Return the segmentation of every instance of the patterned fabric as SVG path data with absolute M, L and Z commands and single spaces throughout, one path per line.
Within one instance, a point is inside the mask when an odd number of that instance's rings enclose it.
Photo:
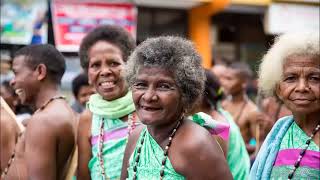
M 89 162 L 88 166 L 90 170 L 91 175 L 91 179 L 96 180 L 104 179 L 101 173 L 100 162 L 98 156 L 99 138 L 100 130 L 100 126 L 102 122 L 102 119 L 104 119 L 104 128 L 103 145 L 102 154 L 104 165 L 105 170 L 107 178 L 112 179 L 120 179 L 122 164 L 124 153 L 128 138 L 128 132 L 131 128 L 126 121 L 125 123 L 119 118 L 129 115 L 128 122 L 132 117 L 131 113 L 135 110 L 130 90 L 125 96 L 120 98 L 113 101 L 107 101 L 103 99 L 100 95 L 96 94 L 91 96 L 87 105 L 88 109 L 93 113 L 92 117 L 91 134 L 91 145 L 92 157 Z M 135 128 L 135 125 L 131 126 Z
M 104 134 L 103 141 L 104 141 L 102 153 L 106 175 L 109 179 L 119 179 L 121 174 L 122 162 L 127 141 L 128 137 L 128 124 L 119 119 L 108 119 L 104 117 L 105 126 L 104 127 Z M 99 135 L 99 129 L 101 121 L 103 116 L 93 114 L 92 123 L 92 130 L 91 128 L 92 135 L 91 139 L 92 153 L 92 157 L 89 162 L 88 166 L 90 170 L 91 175 L 91 179 L 96 180 L 104 179 L 102 178 L 98 155 Z
M 141 147 L 140 159 L 138 165 L 137 164 L 136 178 L 142 180 L 159 180 L 160 176 L 161 164 L 161 162 L 164 157 L 164 152 L 162 149 L 148 132 L 147 128 L 144 128 L 141 133 L 139 138 L 136 144 L 140 147 L 141 141 L 144 137 L 144 142 L 142 148 Z M 167 158 L 165 165 L 164 171 L 164 175 L 163 179 L 166 180 L 180 180 L 185 179 L 182 175 L 178 174 L 173 168 L 169 158 Z M 137 155 L 137 145 L 135 149 L 129 160 L 128 177 L 129 180 L 133 179 L 133 169 L 135 161 Z M 144 132 L 145 132 L 145 136 L 143 137 Z
M 282 143 L 281 141 L 280 149 L 277 155 L 271 174 L 271 179 L 287 179 L 289 174 L 292 170 L 294 168 L 294 164 L 297 160 L 299 156 L 301 149 L 304 149 L 306 142 L 309 138 L 301 128 L 294 122 L 292 124 L 283 138 Z M 294 174 L 293 179 L 320 179 L 320 152 L 319 147 L 312 140 L 307 150 L 300 163 L 300 165 Z
M 218 112 L 224 116 L 226 118 L 230 125 L 230 134 L 228 142 L 227 162 L 234 179 L 237 180 L 245 180 L 249 178 L 250 162 L 249 154 L 248 153 L 246 149 L 245 143 L 240 132 L 240 130 L 233 120 L 232 116 L 221 108 L 218 108 Z
M 229 133 L 230 125 L 227 123 L 226 123 L 219 121 L 214 120 L 211 116 L 207 114 L 202 112 L 198 112 L 190 117 L 191 120 L 192 118 L 192 121 L 207 129 L 212 135 L 216 135 L 220 136 L 223 140 L 228 141 L 229 137 Z
M 250 177 L 249 179 L 253 180 L 270 179 L 271 172 L 278 152 L 279 151 L 282 140 L 289 128 L 293 122 L 293 116 L 287 116 L 282 118 L 281 118 L 274 124 L 272 129 L 267 136 L 262 145 L 253 165 L 250 172 Z

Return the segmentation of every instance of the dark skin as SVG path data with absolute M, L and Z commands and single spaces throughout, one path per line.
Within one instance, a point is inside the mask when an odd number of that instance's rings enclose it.
M 272 125 L 271 121 L 264 113 L 259 111 L 258 107 L 247 97 L 245 90 L 246 82 L 246 78 L 241 74 L 239 70 L 227 68 L 227 73 L 224 74 L 221 82 L 224 89 L 227 94 L 233 98 L 229 99 L 222 100 L 222 107 L 230 113 L 234 119 L 234 120 L 239 127 L 243 138 L 246 144 L 247 149 L 250 154 L 254 152 L 257 148 L 248 144 L 251 138 L 255 138 L 259 135 L 256 135 L 257 131 L 257 123 L 260 127 L 259 139 L 260 141 L 264 139 L 267 133 L 271 129 Z
M 286 106 L 292 113 L 295 121 L 302 130 L 308 135 L 310 135 L 315 127 L 320 123 L 319 116 L 320 118 L 320 61 L 319 57 L 297 56 L 292 56 L 287 59 L 283 67 L 283 77 L 277 86 L 276 93 L 279 98 Z M 315 135 L 313 139 L 315 143 L 319 146 L 320 144 L 320 135 L 319 131 Z
M 88 73 L 89 82 L 100 95 L 106 100 L 111 101 L 124 96 L 127 93 L 128 89 L 122 76 L 124 65 L 123 57 L 120 49 L 116 46 L 105 41 L 97 41 L 88 51 L 89 62 Z M 91 132 L 92 114 L 89 110 L 85 110 L 80 117 L 78 133 L 78 138 L 77 142 L 79 150 L 78 157 L 78 174 L 77 178 L 81 180 L 85 180 L 90 179 L 90 172 L 88 166 L 89 161 L 92 157 L 91 144 L 90 140 L 91 138 Z M 120 119 L 124 120 L 122 121 L 127 121 L 127 116 L 124 117 Z
M 19 137 L 19 135 L 20 131 L 18 126 L 15 121 L 5 109 L 1 106 L 0 119 L 0 123 L 1 145 L 0 143 L 1 151 L 1 159 L 0 157 L 1 170 L 4 170 L 7 166 L 12 153 L 15 149 L 16 153 L 15 154 L 15 159 L 11 165 L 10 164 L 9 170 L 5 178 L 10 179 L 19 179 L 26 180 L 28 176 L 27 175 L 26 163 L 24 157 L 24 136 Z
M 34 113 L 34 114 L 28 122 L 25 134 L 25 157 L 29 179 L 63 179 L 68 167 L 68 161 L 74 149 L 76 138 L 75 140 L 76 126 L 76 115 L 66 101 L 61 99 L 57 99 L 50 102 L 45 108 Z M 51 81 L 48 75 L 46 66 L 44 64 L 40 64 L 34 69 L 27 64 L 24 56 L 19 56 L 14 58 L 13 63 L 13 70 L 15 76 L 11 83 L 14 88 L 21 99 L 22 103 L 27 104 L 36 109 L 40 108 L 44 104 L 52 97 L 59 95 L 58 85 Z
M 143 124 L 147 125 L 148 131 L 160 146 L 164 149 L 168 142 L 168 135 L 176 125 L 180 118 L 183 106 L 182 107 L 180 91 L 174 80 L 172 73 L 160 68 L 143 68 L 139 73 L 137 79 L 132 88 L 134 101 L 136 108 L 137 115 Z M 218 144 L 208 131 L 202 127 L 183 117 L 182 123 L 173 139 L 168 153 L 168 157 L 175 171 L 188 179 L 233 179 L 222 151 Z M 134 150 L 137 141 L 143 127 L 139 127 L 134 130 L 128 141 L 123 162 L 121 179 L 127 178 L 127 170 L 129 159 Z M 157 74 L 157 76 L 152 76 L 152 74 Z

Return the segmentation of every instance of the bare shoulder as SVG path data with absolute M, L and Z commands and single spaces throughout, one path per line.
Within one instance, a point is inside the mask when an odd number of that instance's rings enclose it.
M 218 144 L 215 138 L 204 128 L 188 120 L 179 128 L 182 128 L 177 131 L 176 137 L 173 138 L 172 144 L 172 148 L 169 152 L 169 157 L 174 168 L 178 172 L 184 175 L 188 179 L 221 179 L 222 177 L 226 177 L 222 179 L 229 179 L 230 175 L 226 161 L 225 157 L 221 148 Z M 215 167 L 218 163 L 220 167 L 213 168 L 211 167 Z
M 186 154 L 197 152 L 203 150 L 212 146 L 216 146 L 218 144 L 217 143 L 214 137 L 204 128 L 193 122 L 189 120 L 186 120 L 184 124 L 179 131 L 181 132 L 176 134 L 176 140 L 179 141 L 179 145 L 186 153 L 184 154 L 188 155 Z

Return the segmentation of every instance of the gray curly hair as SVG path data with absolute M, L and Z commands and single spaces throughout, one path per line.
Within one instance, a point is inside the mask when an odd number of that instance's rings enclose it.
M 175 81 L 182 95 L 182 101 L 185 111 L 188 112 L 191 110 L 198 101 L 202 94 L 204 90 L 204 86 L 205 78 L 204 70 L 201 65 L 201 58 L 194 47 L 192 43 L 188 40 L 184 39 L 180 37 L 166 36 L 161 36 L 163 37 L 150 38 L 145 41 L 138 46 L 130 56 L 126 66 L 126 72 L 125 76 L 129 86 L 132 86 L 136 79 L 138 74 L 139 70 L 145 67 L 157 67 L 165 69 L 173 73 Z
M 267 96 L 271 96 L 275 95 L 275 90 L 276 86 L 280 81 L 282 77 L 283 73 L 283 65 L 287 59 L 293 56 L 301 56 L 314 57 L 318 58 L 320 55 L 320 51 L 319 32 L 304 32 L 302 33 L 290 33 L 284 34 L 278 37 L 273 45 L 266 54 L 263 58 L 259 68 L 259 76 L 258 83 L 259 89 L 261 93 Z

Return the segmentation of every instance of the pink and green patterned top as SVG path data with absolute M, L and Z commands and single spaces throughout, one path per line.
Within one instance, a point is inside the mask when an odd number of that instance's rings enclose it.
M 294 121 L 291 126 L 288 130 L 283 139 L 281 143 L 280 148 L 273 166 L 270 178 L 279 180 L 283 179 L 288 179 L 288 176 L 294 167 L 294 164 L 297 160 L 299 156 L 300 151 L 306 147 L 306 141 L 310 138 Z M 313 179 L 315 180 L 320 179 L 320 148 L 312 140 L 306 152 L 301 161 L 300 165 L 294 174 L 293 179 Z

